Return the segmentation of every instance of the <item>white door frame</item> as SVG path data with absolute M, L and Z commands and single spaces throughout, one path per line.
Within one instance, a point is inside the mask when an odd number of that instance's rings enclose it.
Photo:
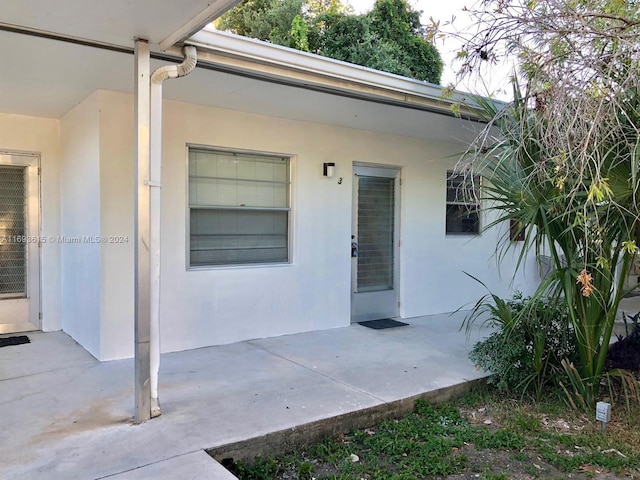
M 393 305 L 390 310 L 381 310 L 373 298 L 363 298 L 372 296 L 381 292 L 373 292 L 369 294 L 357 293 L 357 258 L 352 256 L 351 309 L 351 319 L 352 323 L 380 318 L 399 317 L 400 295 L 400 254 L 399 250 L 400 244 L 400 205 L 401 167 L 354 162 L 353 167 L 352 229 L 352 234 L 357 242 L 358 227 L 357 222 L 358 192 L 356 179 L 357 175 L 376 176 L 395 179 L 394 188 L 394 228 L 393 251 L 394 260 L 393 265 L 393 288 L 388 294 L 388 298 L 384 302 Z M 366 311 L 362 311 L 363 306 L 367 306 Z
M 0 165 L 17 166 L 26 167 L 26 183 L 27 208 L 26 212 L 27 228 L 23 239 L 27 246 L 26 251 L 27 278 L 25 295 L 15 299 L 9 295 L 0 299 L 0 334 L 37 330 L 41 329 L 40 308 L 40 278 L 41 251 L 40 232 L 40 154 L 5 151 L 0 151 Z M 13 239 L 0 239 L 6 241 Z

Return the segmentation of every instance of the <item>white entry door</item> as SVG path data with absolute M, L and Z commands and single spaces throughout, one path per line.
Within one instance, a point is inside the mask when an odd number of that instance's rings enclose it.
M 352 266 L 352 322 L 357 322 L 398 316 L 398 297 L 397 290 L 398 268 L 397 259 L 398 235 L 398 207 L 399 169 L 364 166 L 354 166 L 353 189 Z
M 0 154 L 0 333 L 10 333 L 40 329 L 39 312 L 40 299 L 39 284 L 39 234 L 39 157 L 31 155 Z

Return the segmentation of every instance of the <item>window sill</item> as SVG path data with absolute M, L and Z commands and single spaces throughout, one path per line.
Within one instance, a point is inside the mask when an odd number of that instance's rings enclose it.
M 285 263 L 279 263 L 257 264 L 224 265 L 214 265 L 192 266 L 187 266 L 185 270 L 189 272 L 206 271 L 235 270 L 257 269 L 272 268 L 283 268 L 295 266 L 295 264 L 291 262 Z

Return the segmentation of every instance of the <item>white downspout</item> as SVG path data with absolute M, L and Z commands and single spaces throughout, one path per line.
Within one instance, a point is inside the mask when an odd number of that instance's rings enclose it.
M 188 75 L 195 67 L 197 62 L 197 52 L 194 46 L 186 46 L 182 49 L 185 56 L 183 63 L 176 65 L 166 65 L 155 70 L 151 76 L 150 105 L 151 116 L 150 123 L 150 172 L 149 176 L 150 196 L 150 275 L 151 279 L 150 286 L 150 377 L 151 399 L 151 418 L 161 415 L 158 394 L 158 380 L 160 361 L 160 333 L 159 329 L 160 297 L 160 229 L 162 145 L 162 87 L 164 80 Z

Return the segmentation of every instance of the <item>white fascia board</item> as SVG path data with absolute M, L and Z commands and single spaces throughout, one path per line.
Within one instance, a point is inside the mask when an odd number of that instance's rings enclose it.
M 205 9 L 159 43 L 160 51 L 165 51 L 176 44 L 183 41 L 202 29 L 208 24 L 241 2 L 243 0 L 215 0 L 210 4 Z
M 289 79 L 298 74 L 298 78 L 302 83 L 312 81 L 320 86 L 324 84 L 346 91 L 358 91 L 402 101 L 408 105 L 414 102 L 421 105 L 427 104 L 444 113 L 451 113 L 451 105 L 460 104 L 462 115 L 479 119 L 476 109 L 480 108 L 468 93 L 454 91 L 451 96 L 443 96 L 445 88 L 441 86 L 305 52 L 217 30 L 208 27 L 191 36 L 185 43 L 195 46 L 206 55 L 200 58 L 205 61 L 208 52 L 213 62 L 222 61 L 224 57 L 241 60 L 245 66 L 252 64 L 273 76 L 278 69 Z

